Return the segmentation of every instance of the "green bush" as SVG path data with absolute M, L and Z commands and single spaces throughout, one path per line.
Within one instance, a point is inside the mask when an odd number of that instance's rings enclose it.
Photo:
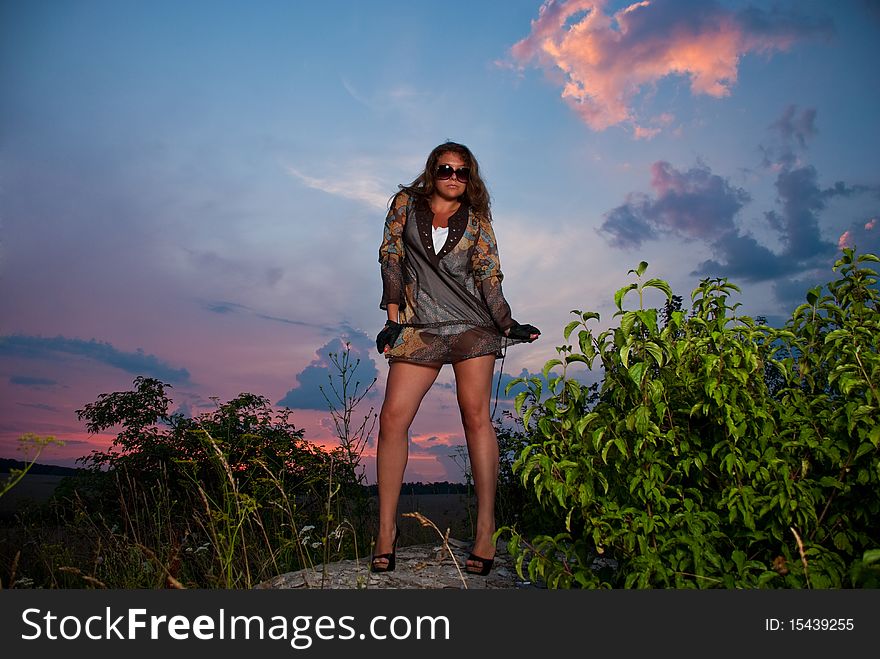
M 36 549 L 22 556 L 18 570 L 39 585 L 56 586 L 74 582 L 126 588 L 185 587 L 248 587 L 273 576 L 341 557 L 357 556 L 367 551 L 350 520 L 352 511 L 359 512 L 366 498 L 356 472 L 357 466 L 338 450 L 328 451 L 303 439 L 304 432 L 292 425 L 290 409 L 275 411 L 265 397 L 244 393 L 195 418 L 170 413 L 169 385 L 151 378 L 137 377 L 132 390 L 105 394 L 76 412 L 92 434 L 115 428 L 117 436 L 107 451 L 95 451 L 81 460 L 87 468 L 64 480 L 55 491 L 51 513 L 68 540 L 63 553 L 36 539 L 47 536 L 52 520 L 35 520 L 21 527 L 22 543 Z
M 735 314 L 739 305 L 728 300 L 739 289 L 725 279 L 704 279 L 692 293 L 690 314 L 681 311 L 666 281 L 643 278 L 647 262 L 630 271 L 637 279 L 614 294 L 618 325 L 595 335 L 590 325 L 600 314 L 575 310 L 576 318 L 564 328 L 566 342 L 577 331 L 577 344 L 557 347 L 559 358 L 548 361 L 542 370 L 549 392 L 538 377 L 516 379 L 507 386 L 526 385 L 515 401 L 528 439 L 512 468 L 518 477 L 561 522 L 552 532 L 530 538 L 515 525 L 502 528 L 521 574 L 559 588 L 635 587 L 642 588 L 875 587 L 880 511 L 880 415 L 878 411 L 880 315 L 876 273 L 866 264 L 880 260 L 872 253 L 858 257 L 848 248 L 834 266 L 840 278 L 811 292 L 781 330 Z M 604 378 L 597 400 L 568 372 L 577 363 L 603 368 Z M 666 314 L 644 307 L 644 292 L 654 288 L 667 296 Z M 624 299 L 634 290 L 639 296 L 638 309 L 624 309 Z

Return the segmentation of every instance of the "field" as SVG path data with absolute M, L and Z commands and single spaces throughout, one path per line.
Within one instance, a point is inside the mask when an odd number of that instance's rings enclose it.
M 0 518 L 9 518 L 23 505 L 29 502 L 36 502 L 41 503 L 48 500 L 63 477 L 58 475 L 26 474 L 10 491 L 0 498 Z M 0 482 L 6 482 L 10 475 L 6 473 L 0 473 Z
M 433 522 L 444 534 L 449 528 L 451 537 L 461 540 L 472 538 L 472 517 L 475 513 L 475 503 L 472 496 L 464 494 L 413 494 L 401 494 L 399 505 L 399 513 L 419 512 Z M 0 499 L 0 520 L 9 520 L 20 507 L 32 502 L 41 503 L 47 501 L 63 477 L 58 475 L 26 474 L 23 479 Z M 429 543 L 440 540 L 437 532 L 430 528 L 422 528 L 416 520 L 409 518 L 401 518 L 401 544 L 405 545 Z M 0 482 L 5 482 L 9 475 L 0 472 Z

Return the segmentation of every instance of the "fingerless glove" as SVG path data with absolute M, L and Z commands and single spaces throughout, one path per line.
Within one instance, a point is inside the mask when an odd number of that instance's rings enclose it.
M 540 334 L 540 330 L 532 325 L 530 324 L 521 324 L 517 323 L 510 327 L 507 335 L 509 338 L 531 342 L 535 340 L 531 338 L 531 334 Z
M 404 326 L 394 321 L 388 320 L 385 325 L 385 326 L 377 335 L 376 343 L 377 349 L 380 354 L 384 354 L 384 349 L 386 345 L 390 348 L 393 347 L 403 329 Z

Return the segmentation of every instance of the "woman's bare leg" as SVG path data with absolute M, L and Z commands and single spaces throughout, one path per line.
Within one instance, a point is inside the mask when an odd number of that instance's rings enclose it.
M 390 363 L 383 405 L 380 413 L 377 452 L 377 477 L 379 504 L 379 530 L 373 555 L 391 553 L 397 521 L 397 507 L 408 455 L 408 431 L 424 396 L 431 387 L 440 371 L 442 364 L 419 364 L 399 361 Z M 384 559 L 376 559 L 375 564 L 380 567 L 388 562 Z
M 494 513 L 499 464 L 499 453 L 497 439 L 490 417 L 491 388 L 495 362 L 495 355 L 487 355 L 459 361 L 453 365 L 456 381 L 457 396 L 470 460 L 477 500 L 477 522 L 473 554 L 488 559 L 495 557 L 495 547 L 492 537 L 496 529 Z M 479 563 L 467 562 L 472 569 L 478 569 L 482 567 Z

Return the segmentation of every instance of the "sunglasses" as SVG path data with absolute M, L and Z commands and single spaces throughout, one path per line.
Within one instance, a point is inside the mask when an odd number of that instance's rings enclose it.
M 439 180 L 445 180 L 450 179 L 454 174 L 459 182 L 468 182 L 470 173 L 470 167 L 462 167 L 455 170 L 450 164 L 443 164 L 438 166 L 434 177 Z

